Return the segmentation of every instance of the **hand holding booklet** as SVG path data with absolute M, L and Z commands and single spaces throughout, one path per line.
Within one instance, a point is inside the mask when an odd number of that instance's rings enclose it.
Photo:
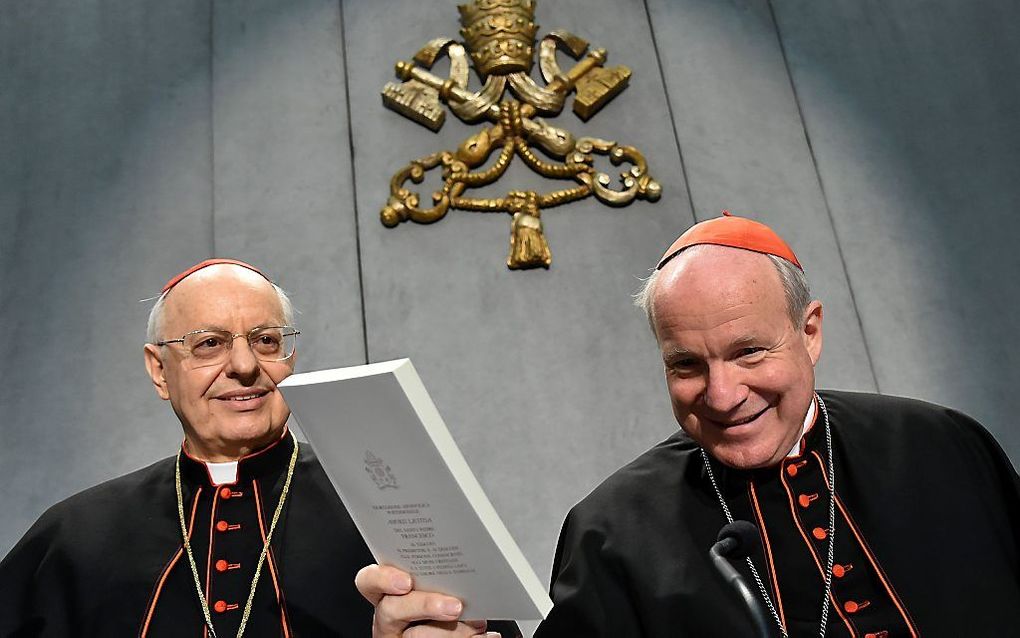
M 418 590 L 439 592 L 457 597 L 464 602 L 464 618 L 530 620 L 542 620 L 552 606 L 546 591 L 477 482 L 409 359 L 291 375 L 279 385 L 292 413 L 377 561 L 403 569 L 413 576 Z

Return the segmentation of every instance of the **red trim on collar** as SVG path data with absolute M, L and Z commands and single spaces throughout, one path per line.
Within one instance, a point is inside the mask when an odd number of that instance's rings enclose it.
M 238 471 L 237 476 L 240 477 L 240 463 L 261 456 L 278 445 L 285 439 L 289 431 L 288 427 L 285 425 L 282 434 L 277 440 L 258 451 L 249 454 L 237 459 L 238 464 Z M 207 462 L 192 455 L 187 449 L 186 444 L 186 438 L 182 441 L 181 448 L 182 453 L 189 459 L 197 463 L 202 465 L 208 476 L 210 485 L 216 486 L 208 467 Z

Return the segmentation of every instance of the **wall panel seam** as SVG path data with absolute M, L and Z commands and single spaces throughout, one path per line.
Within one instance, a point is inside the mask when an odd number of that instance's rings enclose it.
M 339 17 L 338 34 L 343 76 L 344 98 L 346 109 L 348 144 L 352 191 L 352 203 L 353 207 L 359 295 L 363 335 L 364 361 L 367 365 L 370 361 L 367 328 L 366 300 L 364 284 L 362 252 L 360 237 L 360 220 L 358 202 L 358 185 L 356 176 L 355 155 L 355 146 L 353 136 L 353 121 L 351 107 L 348 61 L 348 52 L 345 35 L 346 25 L 343 0 L 338 0 Z
M 643 0 L 644 7 L 652 44 L 659 72 L 674 139 L 678 155 L 682 178 L 686 192 L 690 211 L 693 218 L 698 222 L 698 216 L 693 202 L 692 189 L 687 172 L 673 108 L 658 44 L 655 30 L 647 0 Z
M 209 19 L 208 32 L 209 36 L 208 91 L 208 100 L 209 144 L 208 151 L 210 182 L 210 198 L 209 205 L 210 225 L 209 258 L 217 257 L 216 240 L 216 172 L 215 151 L 216 147 L 215 138 L 216 125 L 215 116 L 215 82 L 214 78 L 215 64 L 215 18 L 216 4 L 214 0 L 209 3 Z
M 865 354 L 876 391 L 880 393 L 882 391 L 874 365 L 863 321 L 858 305 L 851 276 L 846 263 L 841 240 L 834 219 L 822 174 L 819 167 L 802 107 L 800 98 L 790 65 L 784 40 L 778 22 L 772 0 L 766 0 L 787 77 L 808 151 L 819 188 L 827 217 L 835 240 L 837 253 L 845 278 L 852 308 L 858 325 Z

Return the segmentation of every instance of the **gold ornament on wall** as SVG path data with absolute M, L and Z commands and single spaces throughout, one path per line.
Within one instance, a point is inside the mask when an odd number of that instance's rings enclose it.
M 632 72 L 626 66 L 605 67 L 606 49 L 588 50 L 588 42 L 566 31 L 552 31 L 538 45 L 538 60 L 544 87 L 529 76 L 535 59 L 535 38 L 539 27 L 534 22 L 535 0 L 475 0 L 459 7 L 464 45 L 448 38 L 435 38 L 416 53 L 412 61 L 397 61 L 396 72 L 402 83 L 390 82 L 382 90 L 383 103 L 389 108 L 437 132 L 445 119 L 444 103 L 463 122 L 489 121 L 487 126 L 464 140 L 455 150 L 440 151 L 411 161 L 391 177 L 389 200 L 381 212 L 381 223 L 391 228 L 406 220 L 429 224 L 443 218 L 449 209 L 482 212 L 504 212 L 512 215 L 510 250 L 507 262 L 509 269 L 549 268 L 552 256 L 542 229 L 541 210 L 592 196 L 611 206 L 623 206 L 638 198 L 655 201 L 661 196 L 661 185 L 649 176 L 645 159 L 636 148 L 593 137 L 576 138 L 567 130 L 553 126 L 537 116 L 559 114 L 570 94 L 576 92 L 572 110 L 583 120 L 588 120 L 626 87 Z M 466 190 L 488 185 L 501 177 L 515 156 L 545 178 L 574 181 L 571 186 L 541 194 L 533 191 L 512 191 L 502 198 L 465 197 Z M 422 207 L 419 195 L 405 187 L 408 181 L 421 184 L 427 172 L 441 166 L 443 187 L 432 195 L 432 207 Z M 630 168 L 621 174 L 622 186 L 614 189 L 611 176 L 594 170 L 595 155 L 607 156 L 614 166 L 626 162 Z M 449 77 L 442 78 L 429 71 L 442 56 L 449 58 Z M 557 50 L 565 52 L 577 62 L 564 73 L 556 60 Z M 467 89 L 471 64 L 484 84 L 475 93 Z M 491 167 L 476 171 L 498 150 L 498 157 Z

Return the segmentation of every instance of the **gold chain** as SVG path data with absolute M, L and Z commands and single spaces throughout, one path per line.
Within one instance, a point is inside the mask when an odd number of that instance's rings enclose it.
M 247 625 L 262 567 L 269 550 L 271 539 L 288 494 L 298 455 L 298 443 L 293 432 L 289 432 L 293 442 L 293 448 L 283 489 L 261 552 L 243 613 L 242 620 L 237 633 L 237 638 L 241 638 Z M 202 590 L 201 582 L 191 547 L 184 515 L 182 492 L 180 476 L 180 461 L 181 451 L 176 457 L 175 470 L 175 483 L 178 511 L 184 547 L 187 555 L 206 624 L 209 629 L 211 638 L 216 638 L 216 633 L 213 625 L 207 600 Z

